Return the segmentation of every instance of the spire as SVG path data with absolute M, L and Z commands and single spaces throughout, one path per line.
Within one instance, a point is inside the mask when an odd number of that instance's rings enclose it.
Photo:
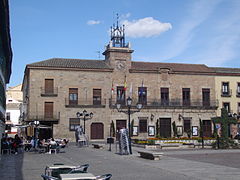
M 114 23 L 112 27 L 111 25 L 111 40 L 110 45 L 112 45 L 112 47 L 126 47 L 125 44 L 125 35 L 124 31 L 125 31 L 124 25 L 120 27 L 119 26 L 119 16 L 117 13 L 116 17 L 117 15 L 117 22 L 115 27 L 115 25 Z

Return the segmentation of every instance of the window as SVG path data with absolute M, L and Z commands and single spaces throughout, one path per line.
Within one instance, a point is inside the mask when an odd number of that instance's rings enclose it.
M 53 94 L 54 92 L 54 80 L 52 79 L 45 79 L 45 94 Z
M 210 89 L 204 89 L 203 87 L 202 92 L 202 98 L 203 106 L 210 106 Z
M 182 91 L 182 99 L 183 97 L 182 101 L 183 99 L 183 106 L 190 106 L 190 88 L 183 88 Z
M 9 121 L 10 121 L 11 117 L 10 116 L 10 112 L 6 112 L 6 120 Z
M 139 132 L 142 133 L 147 133 L 147 119 L 140 119 L 139 122 Z
M 78 103 L 78 88 L 69 88 L 69 105 L 77 105 Z
M 229 114 L 230 112 L 230 103 L 228 102 L 224 102 L 223 104 L 223 108 L 225 108 Z
M 93 105 L 101 105 L 101 89 L 93 89 Z
M 161 105 L 169 105 L 169 88 L 161 88 Z
M 222 82 L 222 93 L 223 97 L 225 95 L 228 95 L 226 96 L 230 95 L 229 88 L 229 83 L 227 82 Z
M 45 102 L 44 107 L 44 117 L 47 118 L 53 118 L 53 102 Z
M 76 118 L 70 118 L 69 121 L 69 130 L 71 131 L 75 131 L 76 129 L 76 128 L 80 126 L 80 119 Z
M 147 87 L 138 87 L 138 102 L 144 105 L 148 104 L 147 103 Z
M 188 117 L 188 119 L 184 119 L 184 132 L 189 132 L 191 129 L 191 121 Z
M 125 91 L 123 86 L 118 86 L 117 89 L 117 103 L 125 105 Z
M 240 83 L 238 81 L 237 86 L 237 96 L 240 96 Z

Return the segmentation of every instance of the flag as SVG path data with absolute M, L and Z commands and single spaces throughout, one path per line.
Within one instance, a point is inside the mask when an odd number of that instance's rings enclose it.
M 114 91 L 114 87 L 113 82 L 112 80 L 112 85 L 111 92 L 113 95 Z
M 142 85 L 140 89 L 139 95 L 142 96 L 144 92 L 144 84 L 142 79 Z
M 125 74 L 124 88 L 124 91 L 126 91 L 127 87 L 126 76 Z
M 132 92 L 133 94 L 132 89 L 132 83 L 131 83 L 129 91 L 129 97 L 133 98 L 132 97 Z

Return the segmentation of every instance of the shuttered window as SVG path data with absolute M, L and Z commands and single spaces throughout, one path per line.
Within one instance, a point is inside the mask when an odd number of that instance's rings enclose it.
M 45 79 L 45 94 L 53 94 L 54 92 L 54 80 L 52 79 Z

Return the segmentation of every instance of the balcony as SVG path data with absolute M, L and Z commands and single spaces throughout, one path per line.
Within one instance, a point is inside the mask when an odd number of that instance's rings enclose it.
M 41 96 L 44 97 L 57 97 L 58 95 L 58 88 L 56 87 L 52 89 L 45 89 L 45 87 L 41 87 Z
M 69 98 L 65 98 L 65 107 L 68 108 L 105 108 L 106 106 L 106 99 L 96 100 L 92 99 L 94 98 L 85 99 L 87 98 L 75 100 L 69 100 Z
M 231 97 L 232 95 L 232 90 L 230 89 L 227 90 L 229 91 L 223 91 L 223 89 L 221 89 L 221 96 L 224 97 Z
M 143 103 L 143 108 L 148 109 L 152 109 L 171 108 L 169 109 L 176 108 L 195 109 L 217 109 L 218 105 L 218 101 L 206 101 L 208 102 L 196 99 L 198 100 L 192 100 L 191 98 L 191 101 L 187 103 L 185 103 L 180 99 L 175 99 L 167 101 L 166 100 L 161 102 L 161 100 L 159 99 L 148 99 L 147 102 L 146 101 L 144 105 Z M 111 108 L 115 108 L 117 103 L 116 99 L 109 99 L 109 107 Z M 134 100 L 133 98 L 133 103 L 131 104 L 137 104 L 138 102 L 138 100 Z M 127 108 L 127 106 L 123 106 L 123 108 Z
M 36 120 L 41 121 L 49 121 L 58 123 L 57 122 L 59 121 L 60 117 L 60 112 L 48 112 L 47 114 L 44 112 L 36 112 L 38 113 L 33 114 L 35 113 L 32 113 L 28 116 L 27 121 L 32 121 Z

